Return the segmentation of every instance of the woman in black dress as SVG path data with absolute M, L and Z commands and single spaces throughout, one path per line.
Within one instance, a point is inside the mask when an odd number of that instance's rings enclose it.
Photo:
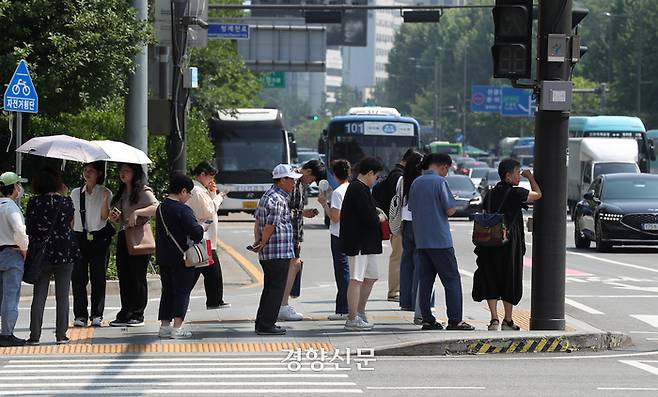
M 486 299 L 491 313 L 491 319 L 488 330 L 497 330 L 500 324 L 497 311 L 497 300 L 503 300 L 504 316 L 501 330 L 517 330 L 521 329 L 512 321 L 512 309 L 521 299 L 523 290 L 522 283 L 523 257 L 526 252 L 522 208 L 527 208 L 525 202 L 533 202 L 541 198 L 541 191 L 530 170 L 521 171 L 519 162 L 512 159 L 504 159 L 499 164 L 498 171 L 501 181 L 486 195 L 483 205 L 487 212 L 503 212 L 508 231 L 508 242 L 500 247 L 476 247 L 474 252 L 477 256 L 477 269 L 474 276 L 472 296 L 474 300 L 479 302 Z M 531 191 L 518 186 L 522 175 L 530 181 Z

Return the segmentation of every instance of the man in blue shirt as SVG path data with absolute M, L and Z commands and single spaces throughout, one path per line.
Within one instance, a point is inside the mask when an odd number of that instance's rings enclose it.
M 410 189 L 408 207 L 413 215 L 413 229 L 420 265 L 419 303 L 423 319 L 422 330 L 440 330 L 444 327 L 437 322 L 430 309 L 430 298 L 437 273 L 445 290 L 448 319 L 447 330 L 472 331 L 474 327 L 462 321 L 462 292 L 461 281 L 453 246 L 448 218 L 456 212 L 454 198 L 445 178 L 452 163 L 451 157 L 445 154 L 432 153 L 425 157 L 422 164 L 423 174 L 414 181 Z

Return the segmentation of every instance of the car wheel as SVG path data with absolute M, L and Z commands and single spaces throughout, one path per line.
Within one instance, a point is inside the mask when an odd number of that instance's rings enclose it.
M 576 217 L 575 221 L 574 236 L 574 241 L 576 248 L 582 249 L 586 249 L 590 248 L 591 242 L 588 238 L 583 235 L 582 234 L 578 225 L 578 220 Z
M 596 247 L 597 251 L 602 252 L 609 252 L 612 247 L 612 243 L 606 242 L 601 241 L 601 228 L 600 221 L 597 221 L 595 230 L 596 240 Z

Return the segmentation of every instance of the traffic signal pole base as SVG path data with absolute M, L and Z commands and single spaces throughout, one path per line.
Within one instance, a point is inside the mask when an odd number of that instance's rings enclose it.
M 553 318 L 555 319 L 547 318 L 534 318 L 530 317 L 530 330 L 558 330 L 560 331 L 565 330 L 566 323 L 564 318 Z

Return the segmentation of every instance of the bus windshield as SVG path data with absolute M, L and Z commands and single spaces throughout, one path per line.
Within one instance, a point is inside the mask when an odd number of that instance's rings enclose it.
M 271 170 L 278 164 L 284 161 L 285 153 L 283 130 L 274 128 L 262 129 L 245 126 L 244 128 L 238 127 L 227 127 L 215 133 L 216 158 L 219 171 L 217 177 L 218 183 L 266 183 L 271 182 Z
M 414 123 L 359 120 L 349 121 L 334 121 L 330 123 L 328 141 L 331 160 L 344 158 L 354 164 L 367 156 L 377 157 L 381 159 L 387 169 L 400 161 L 407 148 L 417 148 L 419 144 L 418 129 Z

